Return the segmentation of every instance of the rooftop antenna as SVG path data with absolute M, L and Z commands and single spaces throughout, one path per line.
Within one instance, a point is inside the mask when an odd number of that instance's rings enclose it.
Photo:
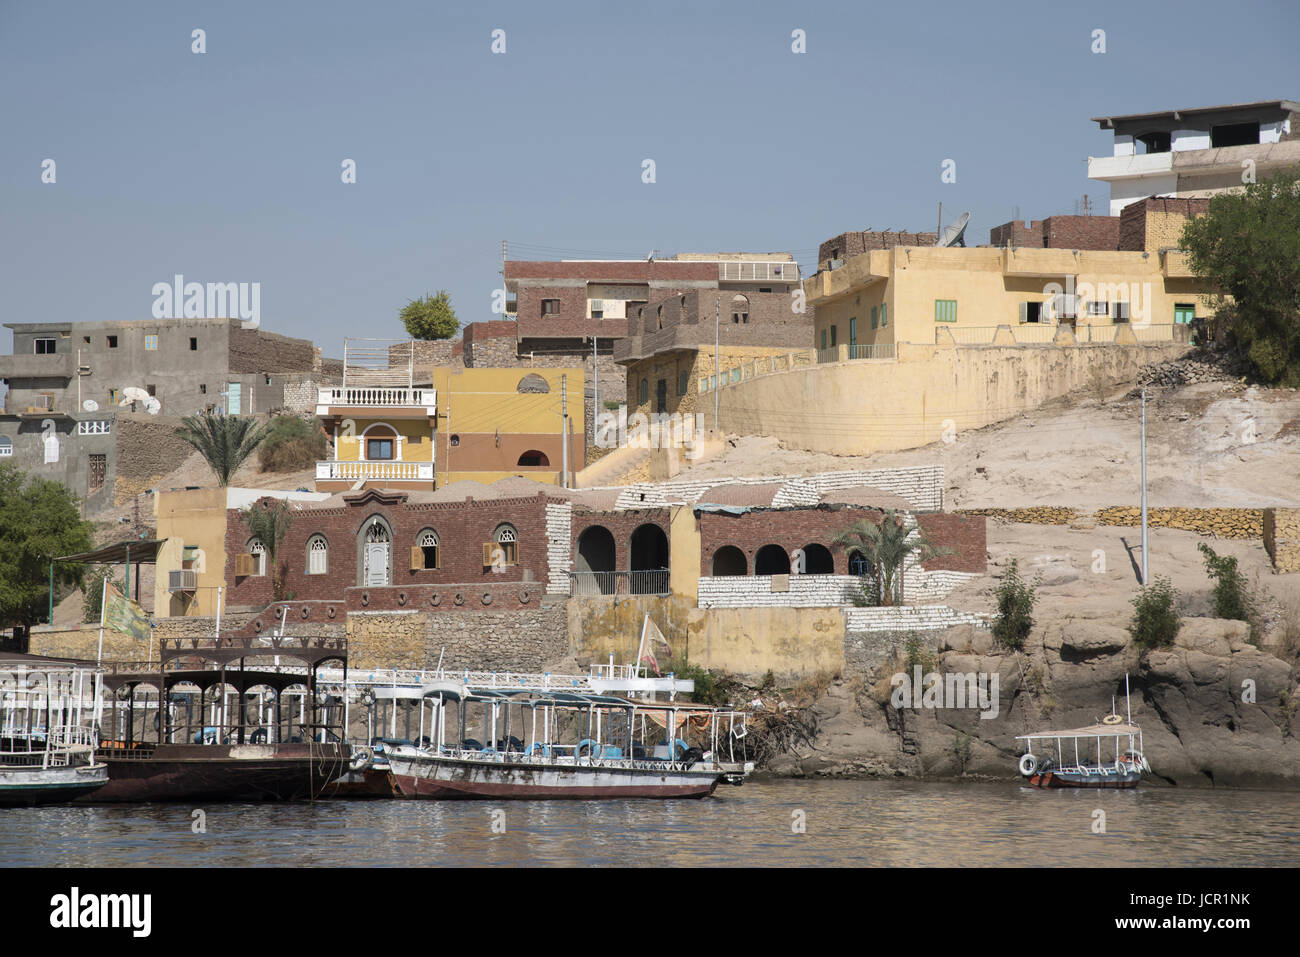
M 943 230 L 937 242 L 935 247 L 947 247 L 958 246 L 965 247 L 964 234 L 970 218 L 970 212 L 965 212 L 955 221 Z

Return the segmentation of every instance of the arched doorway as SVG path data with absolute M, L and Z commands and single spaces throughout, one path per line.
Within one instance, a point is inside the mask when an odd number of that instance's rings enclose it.
M 360 570 L 359 585 L 363 587 L 385 587 L 391 583 L 391 574 L 392 533 L 385 521 L 380 516 L 373 516 L 363 524 L 359 537 L 360 560 L 357 565 Z
M 774 544 L 769 544 L 760 548 L 756 554 L 754 566 L 754 574 L 758 576 L 766 576 L 790 573 L 790 562 L 788 554 L 781 546 Z
M 575 579 L 572 593 L 576 595 L 614 594 L 615 588 L 616 544 L 612 534 L 605 526 L 593 525 L 583 530 L 578 539 L 574 562 Z
M 659 526 L 647 523 L 637 528 L 631 537 L 630 548 L 631 592 L 635 594 L 660 594 L 668 592 L 669 546 L 667 536 Z
M 832 554 L 826 546 L 815 543 L 804 545 L 801 551 L 803 552 L 802 568 L 796 570 L 802 574 L 834 574 L 834 564 Z
M 742 550 L 732 545 L 725 545 L 716 550 L 712 558 L 711 573 L 714 577 L 733 576 L 745 576 L 748 572 L 747 558 Z

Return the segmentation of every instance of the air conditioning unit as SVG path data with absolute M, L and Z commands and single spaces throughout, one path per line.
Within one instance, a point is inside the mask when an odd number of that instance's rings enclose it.
M 197 573 L 191 569 L 169 570 L 168 577 L 168 591 L 172 593 L 178 592 L 195 591 L 197 587 Z
M 593 311 L 603 311 L 605 307 L 604 300 L 602 299 L 592 299 L 590 302 L 590 309 Z

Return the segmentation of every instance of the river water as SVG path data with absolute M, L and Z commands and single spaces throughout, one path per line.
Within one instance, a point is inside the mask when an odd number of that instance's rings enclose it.
M 998 866 L 1300 866 L 1300 792 L 1146 788 L 1129 791 L 1036 791 L 1008 783 L 759 780 L 696 801 L 523 802 L 351 801 L 281 804 L 87 806 L 0 810 L 0 866 L 154 867 L 159 866 L 695 865 Z M 205 832 L 193 829 L 201 817 Z

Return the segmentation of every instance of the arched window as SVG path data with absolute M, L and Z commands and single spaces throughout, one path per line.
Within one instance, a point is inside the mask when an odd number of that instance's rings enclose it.
M 516 390 L 519 393 L 550 393 L 550 387 L 546 379 L 535 373 L 530 373 L 522 378 L 517 385 Z
M 789 556 L 783 547 L 775 544 L 768 544 L 759 549 L 755 556 L 754 575 L 761 576 L 787 574 L 791 572 Z
M 732 320 L 733 324 L 747 324 L 749 313 L 749 303 L 747 298 L 743 295 L 738 294 L 733 297 L 731 306 L 732 310 Z
M 390 426 L 376 423 L 364 431 L 364 457 L 366 461 L 389 461 L 400 458 L 400 441 L 395 430 Z
M 870 562 L 862 552 L 854 550 L 850 555 L 848 565 L 850 574 L 856 576 L 861 577 L 870 576 L 872 573 L 872 567 Z
M 643 378 L 640 382 L 638 396 L 639 394 L 639 403 L 643 404 L 649 401 L 649 385 L 647 379 Z
M 659 305 L 657 308 L 657 329 L 662 330 L 663 326 L 663 306 Z
M 506 566 L 518 564 L 517 541 L 517 531 L 514 526 L 508 523 L 503 523 L 497 527 L 493 535 L 493 541 L 484 545 L 484 566 L 503 571 Z
M 712 561 L 711 574 L 716 577 L 729 576 L 743 576 L 747 574 L 747 560 L 744 552 L 735 546 L 729 545 L 724 545 L 715 552 Z
M 439 539 L 437 533 L 431 529 L 425 529 L 420 532 L 416 539 L 416 543 L 411 552 L 411 571 L 439 569 Z
M 818 543 L 809 543 L 799 550 L 802 554 L 800 556 L 799 567 L 791 569 L 797 573 L 804 574 L 834 574 L 833 556 L 827 547 Z
M 252 574 L 258 576 L 264 576 L 266 573 L 266 550 L 265 546 L 260 539 L 255 538 L 250 540 L 248 547 L 248 553 L 254 557 L 254 566 Z
M 537 450 L 529 450 L 520 455 L 517 465 L 520 467 L 544 467 L 549 466 L 549 460 L 545 453 Z
M 307 575 L 325 575 L 328 570 L 328 542 L 322 535 L 314 535 L 309 538 L 307 548 Z
M 368 528 L 366 534 L 366 539 L 367 543 L 388 543 L 391 539 L 387 526 L 378 521 L 374 521 Z

